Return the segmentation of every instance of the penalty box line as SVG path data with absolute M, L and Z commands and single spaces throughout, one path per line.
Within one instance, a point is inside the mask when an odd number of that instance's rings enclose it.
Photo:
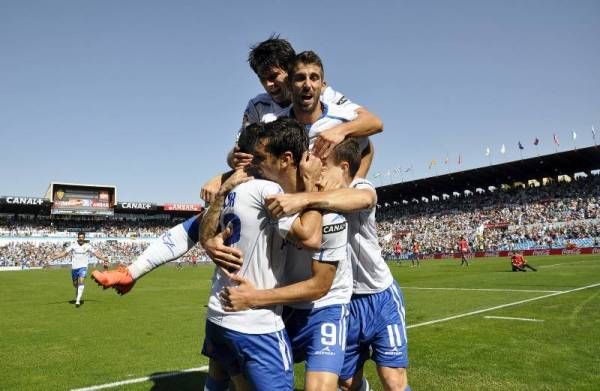
M 443 322 L 469 316 L 491 311 L 498 309 L 509 307 L 525 303 L 546 298 L 574 292 L 600 286 L 600 283 L 594 284 L 565 291 L 560 291 L 537 297 L 518 301 L 462 314 L 407 326 L 407 329 L 419 327 Z M 201 367 L 188 369 L 143 377 L 88 387 L 73 389 L 70 391 L 92 391 L 116 387 L 124 385 L 139 383 L 153 380 L 181 375 L 182 373 L 195 372 L 204 372 L 208 371 L 208 366 L 203 366 Z
M 407 329 L 430 325 L 456 319 L 479 314 L 500 309 L 518 305 L 526 303 L 551 297 L 565 294 L 587 289 L 589 289 L 600 286 L 600 283 L 593 284 L 569 290 L 552 293 L 536 297 L 505 304 L 461 314 L 456 315 L 444 318 L 416 324 L 407 326 Z
M 490 288 L 465 288 L 443 287 L 401 287 L 401 289 L 428 290 L 437 290 L 460 291 L 476 291 L 499 292 L 526 292 L 535 293 L 555 293 L 562 292 L 564 291 L 552 290 L 538 290 L 516 289 Z

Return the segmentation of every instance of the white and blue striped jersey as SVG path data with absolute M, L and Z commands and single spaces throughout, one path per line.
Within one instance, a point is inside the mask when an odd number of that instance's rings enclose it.
M 388 288 L 393 282 L 393 277 L 388 266 L 382 256 L 377 236 L 375 215 L 377 207 L 373 206 L 372 208 L 345 214 L 349 227 L 349 236 L 348 240 L 350 249 L 350 255 L 352 264 L 353 284 L 353 293 L 362 294 L 378 293 Z M 367 180 L 362 178 L 355 178 L 350 185 L 350 188 L 361 189 L 366 189 L 375 192 L 373 184 Z
M 270 114 L 274 114 L 281 111 L 286 107 L 282 107 L 273 100 L 270 95 L 266 93 L 262 93 L 251 99 L 249 101 L 244 112 L 241 130 L 251 124 L 260 122 L 265 115 Z M 350 101 L 341 93 L 336 91 L 328 85 L 322 92 L 320 99 L 327 104 L 342 106 L 354 110 L 360 108 L 360 106 Z
M 81 245 L 77 242 L 75 242 L 67 247 L 66 251 L 72 255 L 72 269 L 76 269 L 86 267 L 88 267 L 89 255 L 93 254 L 92 246 L 88 242 Z
M 232 234 L 225 244 L 241 250 L 243 254 L 243 264 L 238 274 L 248 279 L 259 289 L 270 289 L 282 285 L 286 253 L 284 242 L 288 228 L 298 215 L 275 220 L 270 218 L 264 201 L 267 196 L 284 192 L 280 186 L 273 182 L 259 179 L 255 179 L 236 186 L 226 197 L 220 219 L 222 229 L 231 226 Z M 262 334 L 275 332 L 283 329 L 284 325 L 281 316 L 282 306 L 278 305 L 274 306 L 237 312 L 225 312 L 218 297 L 223 288 L 235 285 L 217 268 L 213 276 L 213 284 L 209 300 L 207 318 L 211 322 L 228 329 L 247 334 Z
M 331 288 L 325 296 L 313 302 L 298 302 L 285 305 L 295 308 L 319 308 L 335 304 L 344 304 L 349 303 L 352 293 L 352 277 L 350 261 L 348 251 L 348 232 L 346 218 L 336 213 L 328 213 L 323 215 L 321 248 L 317 253 L 296 246 L 288 242 L 288 247 L 285 273 L 286 285 L 306 280 L 312 277 L 312 260 L 337 263 L 337 270 Z

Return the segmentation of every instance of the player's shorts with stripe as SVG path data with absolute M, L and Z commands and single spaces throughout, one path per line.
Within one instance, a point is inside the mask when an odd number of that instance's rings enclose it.
M 227 369 L 232 376 L 242 372 L 255 390 L 293 390 L 293 364 L 291 358 L 291 350 L 290 343 L 285 330 L 266 334 L 249 334 L 237 332 L 217 325 L 207 320 L 205 338 L 202 350 L 202 354 L 217 361 Z
M 397 368 L 405 368 L 408 364 L 407 340 L 405 322 L 405 309 L 403 295 L 395 280 L 386 290 L 373 294 L 354 294 L 349 305 L 350 309 L 344 366 L 340 378 L 345 380 L 351 378 L 358 369 L 362 367 L 367 359 L 372 358 L 378 366 Z
M 348 323 L 348 306 L 344 304 L 339 304 L 313 309 L 299 309 L 288 307 L 284 307 L 283 317 L 286 324 L 286 329 L 291 340 L 294 362 L 306 361 L 305 366 L 305 371 L 316 371 L 331 372 L 339 375 L 343 365 L 346 334 Z
M 87 274 L 87 268 L 85 267 L 80 268 L 72 269 L 71 272 L 72 280 L 76 280 L 79 278 L 85 278 Z

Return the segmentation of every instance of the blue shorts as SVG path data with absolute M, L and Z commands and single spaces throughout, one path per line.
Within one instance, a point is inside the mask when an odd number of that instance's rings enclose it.
M 347 305 L 338 304 L 315 309 L 297 309 L 289 307 L 284 307 L 283 317 L 286 324 L 286 329 L 291 340 L 294 362 L 306 361 L 305 371 L 316 371 L 331 372 L 339 375 L 343 365 L 346 340 L 346 334 L 348 323 L 348 309 Z
M 350 304 L 350 315 L 344 366 L 339 378 L 344 380 L 352 378 L 358 369 L 362 368 L 367 359 L 372 358 L 378 366 L 396 368 L 406 368 L 408 364 L 407 339 L 405 323 L 405 309 L 403 296 L 398 284 L 394 281 L 392 285 L 382 292 L 371 294 L 353 294 Z
M 293 390 L 293 365 L 291 359 L 290 343 L 285 330 L 267 334 L 245 334 L 219 326 L 207 320 L 205 338 L 202 350 L 202 354 L 217 361 L 226 368 L 230 375 L 235 376 L 242 371 L 254 390 Z
M 81 267 L 83 268 L 72 269 L 71 272 L 72 280 L 76 280 L 79 278 L 85 278 L 87 274 L 87 267 Z

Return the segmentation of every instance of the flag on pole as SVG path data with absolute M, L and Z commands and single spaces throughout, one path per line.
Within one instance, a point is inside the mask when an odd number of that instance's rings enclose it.
M 518 147 L 521 151 L 522 149 L 523 151 L 524 147 L 520 141 L 518 143 Z
M 501 154 L 505 154 L 506 150 L 505 144 L 502 144 L 500 151 Z
M 458 159 L 458 164 L 460 165 L 462 162 L 462 156 L 463 155 L 459 154 Z
M 536 146 L 539 144 L 539 139 L 536 137 L 533 142 L 533 145 Z
M 445 165 L 449 164 L 448 163 L 448 156 L 446 156 L 444 162 Z
M 488 147 L 486 147 L 485 156 L 489 156 L 491 152 L 490 148 Z
M 403 171 L 406 173 L 412 170 L 412 166 L 407 168 Z
M 596 132 L 594 126 L 592 126 L 592 135 L 595 142 L 596 139 Z
M 374 174 L 373 177 L 374 178 L 379 178 L 377 177 L 381 176 L 381 172 L 378 172 Z
M 577 136 L 577 133 L 574 131 L 572 131 L 572 136 L 573 140 L 576 140 Z
M 553 134 L 553 140 L 555 145 L 560 146 L 559 140 L 557 135 L 555 134 Z
M 432 159 L 429 164 L 429 169 L 430 169 L 436 164 L 436 160 L 434 159 Z

